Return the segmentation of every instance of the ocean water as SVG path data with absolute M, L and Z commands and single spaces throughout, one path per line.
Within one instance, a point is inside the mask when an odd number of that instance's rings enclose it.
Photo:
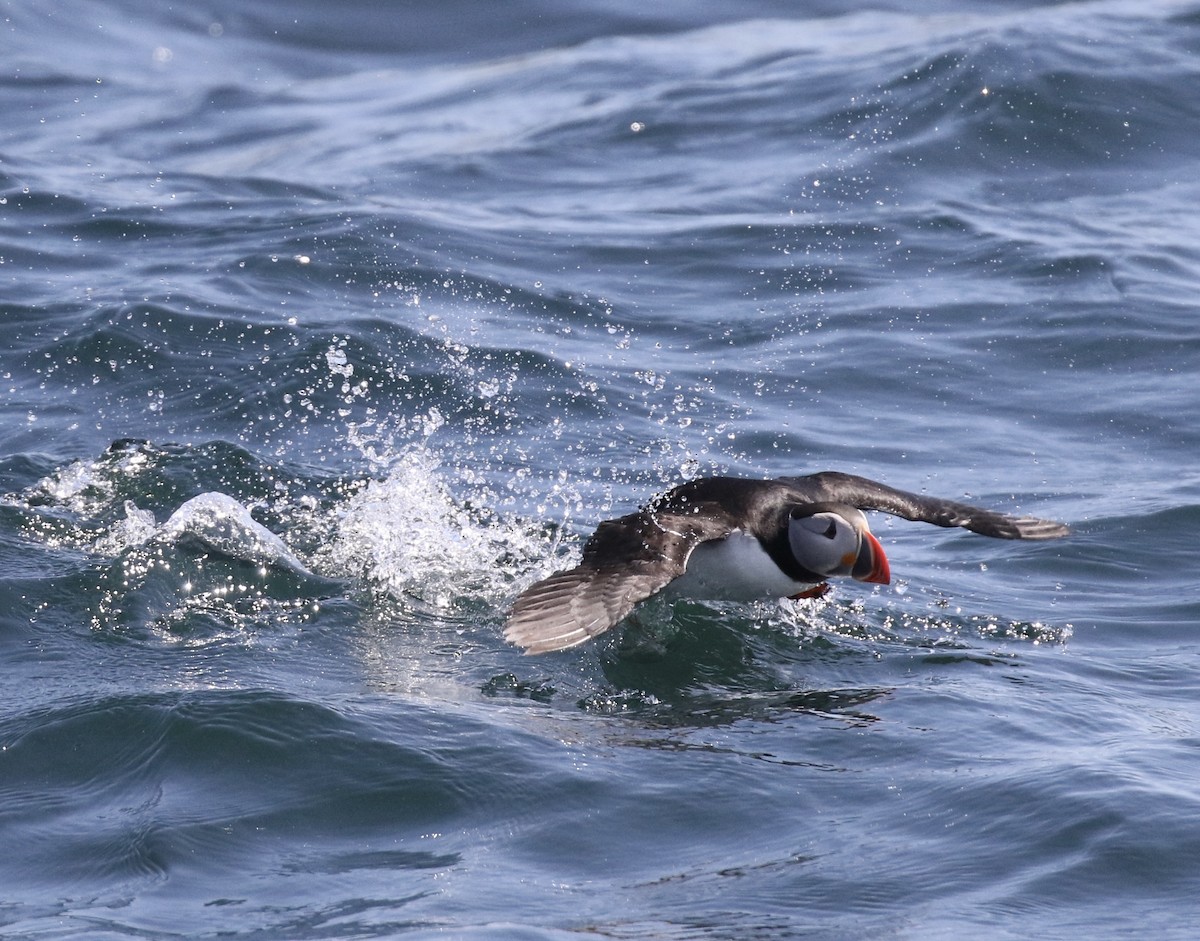
M 122 0 L 34 0 L 0 5 L 0 933 L 6 939 L 610 938 L 615 939 L 1194 939 L 1200 920 L 1200 132 L 1200 4 L 1193 2 L 746 4 L 343 3 L 159 5 Z M 886 588 L 844 583 L 822 600 L 754 605 L 678 604 L 645 645 L 616 632 L 565 653 L 527 658 L 501 638 L 506 608 L 523 586 L 571 562 L 593 525 L 701 472 L 769 476 L 827 469 L 1071 524 L 1066 541 L 1016 544 L 874 516 L 896 580 Z

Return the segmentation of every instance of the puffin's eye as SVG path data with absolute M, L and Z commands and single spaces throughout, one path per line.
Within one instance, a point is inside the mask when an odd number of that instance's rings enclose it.
M 800 524 L 806 529 L 815 534 L 821 535 L 828 539 L 833 540 L 838 532 L 837 521 L 825 514 L 799 519 Z

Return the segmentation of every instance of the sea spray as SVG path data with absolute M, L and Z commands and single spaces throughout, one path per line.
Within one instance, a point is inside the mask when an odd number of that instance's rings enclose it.
M 553 535 L 538 527 L 483 509 L 469 509 L 455 497 L 443 476 L 444 470 L 435 451 L 415 444 L 387 454 L 374 453 L 378 466 L 387 468 L 382 475 L 365 482 L 332 511 L 330 539 L 315 553 L 314 566 L 325 575 L 358 579 L 398 599 L 412 597 L 441 609 L 450 609 L 465 597 L 499 600 L 512 592 L 514 581 L 546 561 Z

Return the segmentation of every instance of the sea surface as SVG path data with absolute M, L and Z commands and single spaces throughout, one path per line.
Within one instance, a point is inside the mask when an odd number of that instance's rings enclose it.
M 130 0 L 0 2 L 0 936 L 4 939 L 813 939 L 1196 939 L 1200 916 L 1200 2 L 633 2 L 629 0 L 155 4 Z M 1068 522 L 1069 539 L 1011 543 L 872 514 L 895 576 L 889 587 L 842 582 L 824 599 L 659 608 L 641 641 L 619 629 L 575 650 L 529 658 L 502 639 L 505 611 L 522 587 L 572 562 L 593 526 L 696 474 L 789 475 L 846 470 L 912 490 Z

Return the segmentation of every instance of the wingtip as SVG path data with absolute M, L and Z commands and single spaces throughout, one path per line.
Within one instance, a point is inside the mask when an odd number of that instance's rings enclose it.
M 517 599 L 509 614 L 503 634 L 505 640 L 521 648 L 526 655 L 547 653 L 570 649 L 585 642 L 610 627 L 600 618 L 583 616 L 558 594 L 532 595 L 527 591 Z
M 1017 532 L 1016 538 L 1031 540 L 1046 540 L 1067 537 L 1071 532 L 1070 527 L 1060 522 L 1031 517 L 1017 518 L 1013 522 Z
M 532 655 L 569 649 L 582 643 L 588 639 L 587 633 L 577 628 L 562 631 L 554 627 L 547 629 L 544 625 L 515 623 L 511 622 L 506 626 L 503 636 L 506 641 L 522 649 L 524 655 Z

